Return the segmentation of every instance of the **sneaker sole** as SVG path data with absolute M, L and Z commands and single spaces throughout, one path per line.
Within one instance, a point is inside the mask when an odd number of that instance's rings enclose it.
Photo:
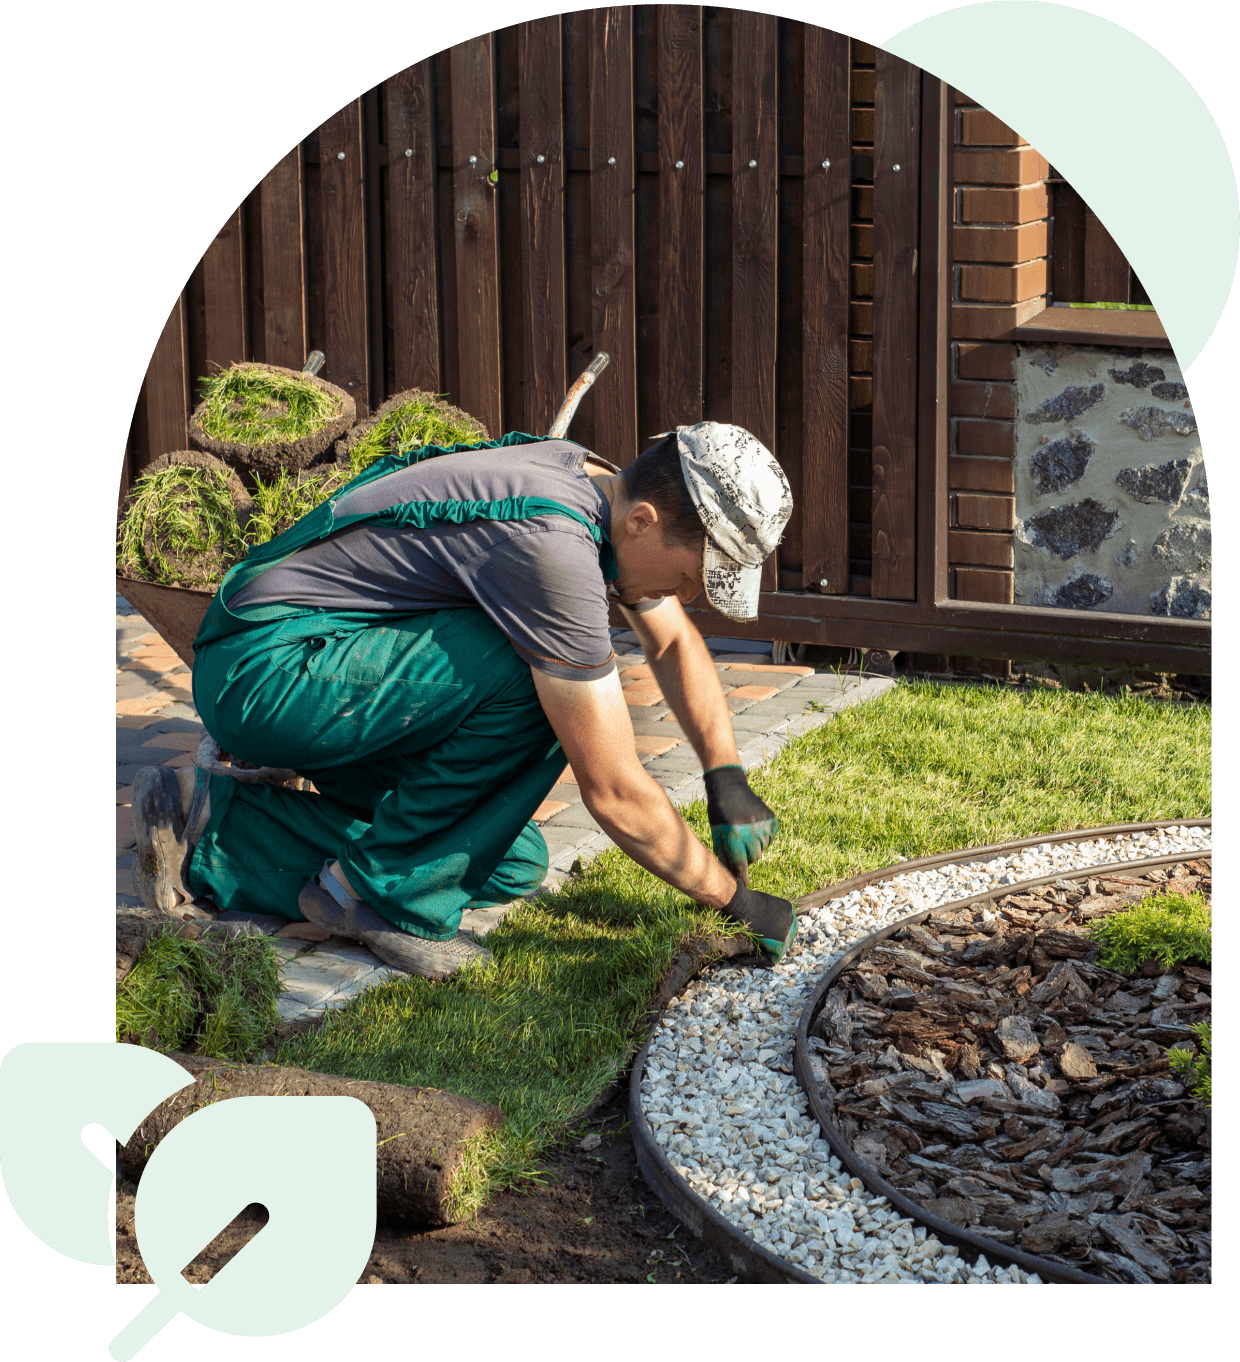
M 302 890 L 298 900 L 299 908 L 308 920 L 339 936 L 364 943 L 384 963 L 396 969 L 435 981 L 442 981 L 468 966 L 489 964 L 493 957 L 489 951 L 477 945 L 467 933 L 458 932 L 456 938 L 443 942 L 432 942 L 394 929 L 371 908 L 359 901 L 356 908 L 342 908 L 328 892 L 312 880 Z
M 139 772 L 135 778 L 132 800 L 133 820 L 137 847 L 132 870 L 134 886 L 148 910 L 172 915 L 184 905 L 193 903 L 195 897 L 183 877 L 190 850 L 184 839 L 184 820 L 179 783 L 169 767 L 155 767 Z M 175 826 L 182 823 L 182 835 L 178 837 Z

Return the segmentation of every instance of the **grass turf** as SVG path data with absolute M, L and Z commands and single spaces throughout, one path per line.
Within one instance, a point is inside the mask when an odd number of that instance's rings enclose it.
M 202 404 L 198 419 L 203 431 L 214 439 L 248 446 L 295 441 L 320 429 L 339 414 L 342 400 L 312 381 L 236 363 L 219 373 L 198 379 Z
M 139 477 L 129 492 L 117 531 L 117 565 L 120 572 L 164 584 L 203 586 L 219 581 L 227 569 L 246 555 L 247 545 L 243 540 L 227 477 L 217 469 L 178 464 Z
M 454 444 L 480 443 L 490 438 L 482 424 L 459 408 L 450 405 L 437 394 L 419 393 L 417 397 L 402 403 L 392 412 L 377 421 L 359 437 L 349 452 L 349 477 L 355 477 L 380 457 L 433 445 L 450 448 Z
M 896 860 L 1013 838 L 1101 824 L 1209 816 L 1209 709 L 1155 704 L 1133 697 L 918 684 L 901 685 L 882 698 L 847 711 L 790 745 L 750 778 L 753 789 L 777 811 L 782 829 L 750 880 L 754 888 L 793 898 Z M 613 849 L 602 854 L 560 890 L 519 907 L 487 938 L 494 964 L 437 985 L 412 977 L 371 990 L 314 1031 L 282 1044 L 275 1062 L 366 1079 L 444 1088 L 499 1105 L 506 1126 L 474 1144 L 456 1189 L 459 1211 L 472 1212 L 497 1191 L 537 1176 L 537 1160 L 567 1133 L 568 1123 L 623 1069 L 642 1040 L 641 1017 L 659 981 L 686 937 L 722 934 L 727 929 L 718 914 L 699 908 Z M 694 832 L 710 844 L 703 801 L 684 810 Z

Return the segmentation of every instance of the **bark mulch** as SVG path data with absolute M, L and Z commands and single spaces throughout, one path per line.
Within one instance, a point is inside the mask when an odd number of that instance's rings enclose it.
M 814 1079 L 840 1130 L 861 1158 L 930 1212 L 999 1242 L 1120 1282 L 1209 1282 L 1211 1243 L 1211 1113 L 1171 1072 L 1166 1050 L 1191 1039 L 1190 1025 L 1210 1017 L 1211 971 L 1188 963 L 1163 972 L 1150 962 L 1131 976 L 1101 968 L 1090 925 L 1156 891 L 1210 893 L 1210 863 L 1197 860 L 1135 876 L 1116 871 L 1053 884 L 961 910 L 939 910 L 886 940 L 838 977 L 810 1031 Z

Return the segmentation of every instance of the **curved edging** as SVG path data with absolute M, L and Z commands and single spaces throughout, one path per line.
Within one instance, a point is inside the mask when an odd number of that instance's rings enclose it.
M 854 1151 L 830 1117 L 809 1071 L 808 1032 L 827 992 L 838 977 L 881 942 L 906 927 L 926 920 L 932 912 L 974 905 L 1062 879 L 1084 879 L 1097 875 L 1103 866 L 1096 865 L 993 888 L 977 895 L 918 911 L 871 934 L 845 952 L 822 977 L 802 1011 L 796 1032 L 793 1070 L 828 1144 L 844 1166 L 872 1192 L 885 1197 L 895 1208 L 928 1228 L 942 1241 L 952 1243 L 970 1259 L 984 1253 L 989 1261 L 1018 1266 L 1050 1282 L 1115 1285 L 1108 1279 L 1007 1246 L 931 1214 L 884 1178 Z M 1199 851 L 1126 862 L 1103 863 L 1129 870 L 1148 870 L 1196 859 L 1208 859 L 1211 853 Z M 1207 826 L 1211 820 L 1194 820 L 1193 826 Z M 1183 821 L 1163 826 L 1184 826 Z
M 931 911 L 959 907 L 1063 878 L 1086 877 L 1104 869 L 1134 868 L 1208 857 L 1209 851 L 1143 861 L 1105 862 L 1079 871 L 1058 871 L 1051 875 L 1001 886 L 971 898 L 938 905 L 911 915 L 870 936 L 844 953 L 815 989 L 800 1018 L 795 1039 L 793 1071 L 832 1150 L 854 1176 L 942 1239 L 964 1249 L 962 1256 L 971 1261 L 983 1252 L 999 1261 L 1042 1264 L 1025 1270 L 1056 1275 L 1074 1271 L 1028 1255 L 1014 1256 L 1011 1250 L 925 1213 L 854 1154 L 827 1115 L 808 1075 L 806 1040 L 815 1009 L 833 978 L 860 954 L 904 926 L 924 920 Z M 671 1000 L 669 996 L 651 1023 L 647 1039 L 635 1057 L 630 1074 L 628 1111 L 638 1163 L 644 1178 L 665 1205 L 698 1238 L 721 1255 L 737 1273 L 752 1281 L 825 1284 L 822 1280 L 773 1253 L 741 1231 L 694 1192 L 678 1174 L 656 1142 L 641 1105 L 641 1089 L 654 1027 Z M 797 909 L 816 907 L 866 885 L 921 869 L 963 861 L 987 852 L 996 854 L 1020 848 L 1172 827 L 1212 826 L 1211 818 L 1117 825 L 1018 840 L 932 856 L 873 871 L 797 899 Z M 1112 1284 L 1089 1274 L 1079 1273 L 1054 1280 Z

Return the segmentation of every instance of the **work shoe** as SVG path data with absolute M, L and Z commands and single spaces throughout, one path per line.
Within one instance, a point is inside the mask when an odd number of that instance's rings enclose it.
M 194 911 L 195 896 L 188 882 L 189 862 L 209 818 L 209 774 L 196 768 L 194 786 L 184 787 L 176 769 L 166 766 L 142 768 L 134 778 L 131 804 L 137 847 L 133 860 L 132 877 L 136 889 L 148 910 L 175 916 L 202 916 L 201 910 Z
M 397 969 L 440 982 L 469 964 L 490 964 L 493 956 L 467 933 L 458 931 L 454 938 L 439 943 L 398 930 L 362 901 L 349 893 L 329 871 L 330 862 L 326 862 L 317 878 L 308 882 L 299 895 L 298 906 L 308 920 L 342 937 L 363 942 L 385 963 Z

